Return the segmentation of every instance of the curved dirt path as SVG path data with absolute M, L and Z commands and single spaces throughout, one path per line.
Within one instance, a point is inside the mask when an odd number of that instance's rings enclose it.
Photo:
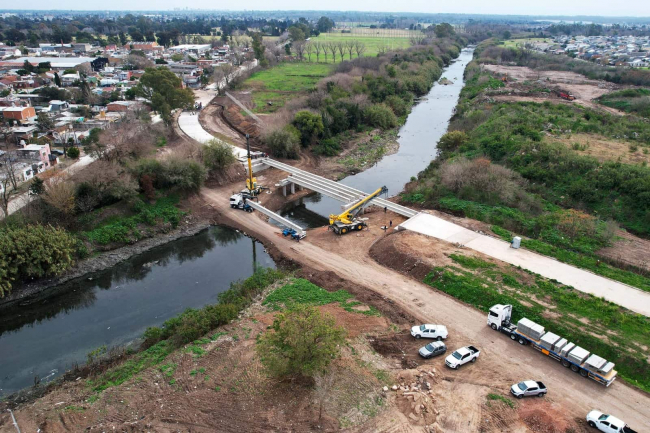
M 208 203 L 221 214 L 224 221 L 276 247 L 289 259 L 318 271 L 330 271 L 353 284 L 375 292 L 424 323 L 435 321 L 447 325 L 453 337 L 452 343 L 456 348 L 469 343 L 476 344 L 481 350 L 481 359 L 476 365 L 447 374 L 458 380 L 501 389 L 522 379 L 533 378 L 544 381 L 552 392 L 549 397 L 566 408 L 572 416 L 582 418 L 592 409 L 607 411 L 623 419 L 639 431 L 650 430 L 650 396 L 619 381 L 607 388 L 593 381 L 583 379 L 550 358 L 542 356 L 530 348 L 514 344 L 505 336 L 495 332 L 486 326 L 486 318 L 484 314 L 420 282 L 411 279 L 376 263 L 368 254 L 368 245 L 373 241 L 365 231 L 357 237 L 350 235 L 346 238 L 335 238 L 323 243 L 323 235 L 315 234 L 298 243 L 282 237 L 277 228 L 267 223 L 256 215 L 230 209 L 228 202 L 229 190 L 225 189 L 204 189 L 201 194 Z M 381 236 L 381 231 L 376 229 L 375 237 Z M 446 368 L 440 363 L 439 369 Z

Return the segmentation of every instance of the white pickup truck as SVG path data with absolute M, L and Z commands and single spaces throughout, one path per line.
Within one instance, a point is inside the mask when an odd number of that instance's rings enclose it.
M 469 362 L 474 362 L 478 359 L 480 352 L 476 347 L 472 346 L 466 346 L 457 350 L 450 355 L 445 359 L 445 364 L 449 367 L 453 369 L 457 369 L 461 366 Z
M 636 431 L 632 430 L 626 423 L 619 419 L 610 415 L 608 415 L 596 410 L 593 410 L 587 415 L 586 420 L 589 426 L 596 428 L 602 432 L 611 433 L 636 433 Z

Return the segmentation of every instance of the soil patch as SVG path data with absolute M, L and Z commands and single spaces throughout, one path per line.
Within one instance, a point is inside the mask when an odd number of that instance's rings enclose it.
M 650 162 L 650 155 L 643 152 L 646 147 L 640 147 L 630 142 L 608 138 L 591 134 L 572 134 L 571 137 L 547 137 L 546 141 L 553 143 L 559 143 L 571 149 L 580 155 L 591 156 L 601 161 L 620 161 L 627 164 L 641 164 Z

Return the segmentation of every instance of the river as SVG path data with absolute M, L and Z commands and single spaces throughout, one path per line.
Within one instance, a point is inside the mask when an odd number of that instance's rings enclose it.
M 193 236 L 179 239 L 155 248 L 121 263 L 107 270 L 72 280 L 56 288 L 56 294 L 26 306 L 12 307 L 0 312 L 0 397 L 31 385 L 37 376 L 43 381 L 49 381 L 77 363 L 84 363 L 89 352 L 104 345 L 110 347 L 130 344 L 136 341 L 149 326 L 159 326 L 166 320 L 190 308 L 197 308 L 217 302 L 218 294 L 229 288 L 231 282 L 246 278 L 254 272 L 255 266 L 275 267 L 274 263 L 261 244 L 232 229 L 221 227 L 211 227 Z
M 437 151 L 437 142 L 446 131 L 464 84 L 463 75 L 467 64 L 472 60 L 473 50 L 465 49 L 455 61 L 443 70 L 442 76 L 454 82 L 448 85 L 434 84 L 429 93 L 414 106 L 405 123 L 398 132 L 399 151 L 394 154 L 385 157 L 372 167 L 362 172 L 345 178 L 340 182 L 370 194 L 385 184 L 388 189 L 388 196 L 400 194 L 411 178 L 427 167 L 431 160 L 435 159 Z M 328 224 L 324 217 L 332 213 L 340 213 L 342 203 L 318 193 L 315 193 L 287 204 L 280 212 L 283 216 L 305 227 L 316 227 Z

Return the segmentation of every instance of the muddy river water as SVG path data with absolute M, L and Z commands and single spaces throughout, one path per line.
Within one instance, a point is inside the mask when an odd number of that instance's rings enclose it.
M 0 397 L 33 384 L 36 376 L 42 381 L 49 381 L 77 363 L 83 364 L 89 352 L 102 346 L 110 347 L 135 343 L 148 326 L 159 326 L 166 320 L 190 308 L 197 308 L 217 302 L 217 294 L 229 288 L 230 283 L 252 275 L 255 266 L 275 267 L 274 263 L 261 244 L 232 229 L 221 227 L 211 227 L 193 236 L 179 239 L 155 248 L 121 263 L 107 270 L 72 280 L 56 288 L 56 294 L 20 307 L 15 306 L 0 311 Z
M 394 154 L 385 157 L 374 166 L 362 172 L 344 178 L 341 183 L 369 193 L 385 185 L 388 189 L 388 196 L 398 195 L 411 178 L 427 167 L 431 160 L 435 159 L 437 150 L 436 146 L 439 139 L 446 131 L 464 83 L 463 74 L 468 63 L 472 60 L 473 50 L 465 49 L 455 61 L 443 71 L 442 76 L 454 83 L 446 85 L 435 84 L 430 91 L 412 110 L 398 134 L 399 150 Z M 325 218 L 332 213 L 340 213 L 342 203 L 317 193 L 305 197 L 287 204 L 281 212 L 282 216 L 289 218 L 304 227 L 315 227 L 328 224 Z

